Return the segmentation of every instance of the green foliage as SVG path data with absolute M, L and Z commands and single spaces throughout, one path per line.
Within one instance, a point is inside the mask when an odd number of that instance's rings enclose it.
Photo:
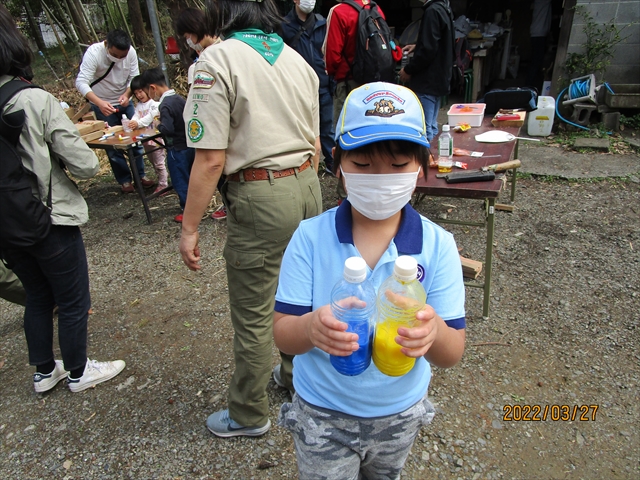
M 607 68 L 615 52 L 614 47 L 629 37 L 621 37 L 621 33 L 629 25 L 625 25 L 620 28 L 615 24 L 613 18 L 609 23 L 600 25 L 596 23 L 591 15 L 584 6 L 576 6 L 575 10 L 577 14 L 584 19 L 585 23 L 583 27 L 583 31 L 586 36 L 586 41 L 584 45 L 584 53 L 568 53 L 565 63 L 565 70 L 568 76 L 573 77 L 577 77 L 587 75 L 593 73 L 599 81 L 602 81 Z
M 626 127 L 628 128 L 635 129 L 640 129 L 640 114 L 637 114 L 629 117 L 622 114 L 621 113 L 620 119 L 620 123 Z

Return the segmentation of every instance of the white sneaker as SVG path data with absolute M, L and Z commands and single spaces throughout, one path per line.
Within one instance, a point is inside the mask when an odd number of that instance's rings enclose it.
M 69 372 L 64 369 L 63 362 L 59 360 L 55 360 L 55 369 L 49 374 L 44 374 L 36 372 L 33 376 L 34 388 L 36 392 L 40 393 L 48 391 L 52 389 L 62 380 L 67 377 Z
M 121 360 L 106 362 L 100 362 L 93 360 L 87 359 L 87 363 L 83 374 L 80 378 L 76 379 L 69 377 L 67 379 L 67 383 L 71 392 L 79 392 L 89 388 L 93 388 L 98 384 L 109 380 L 118 375 L 126 366 L 125 362 Z

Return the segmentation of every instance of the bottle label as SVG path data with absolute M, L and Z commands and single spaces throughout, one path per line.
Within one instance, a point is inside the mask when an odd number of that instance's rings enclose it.
M 442 157 L 448 157 L 452 156 L 452 143 L 450 138 L 444 137 L 445 138 L 441 137 L 440 136 L 438 145 L 439 147 L 439 156 Z

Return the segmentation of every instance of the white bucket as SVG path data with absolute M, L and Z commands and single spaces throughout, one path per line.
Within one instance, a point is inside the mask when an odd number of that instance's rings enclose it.
M 528 117 L 528 136 L 547 136 L 551 134 L 555 113 L 555 98 L 548 96 L 539 96 L 536 110 L 529 112 Z

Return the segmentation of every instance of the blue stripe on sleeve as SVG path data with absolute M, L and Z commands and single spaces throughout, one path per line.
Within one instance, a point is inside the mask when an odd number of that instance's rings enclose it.
M 445 321 L 448 327 L 456 329 L 465 329 L 466 325 L 466 318 L 464 317 Z
M 274 310 L 279 313 L 290 315 L 301 316 L 312 311 L 312 306 L 303 306 L 297 305 L 276 301 Z

